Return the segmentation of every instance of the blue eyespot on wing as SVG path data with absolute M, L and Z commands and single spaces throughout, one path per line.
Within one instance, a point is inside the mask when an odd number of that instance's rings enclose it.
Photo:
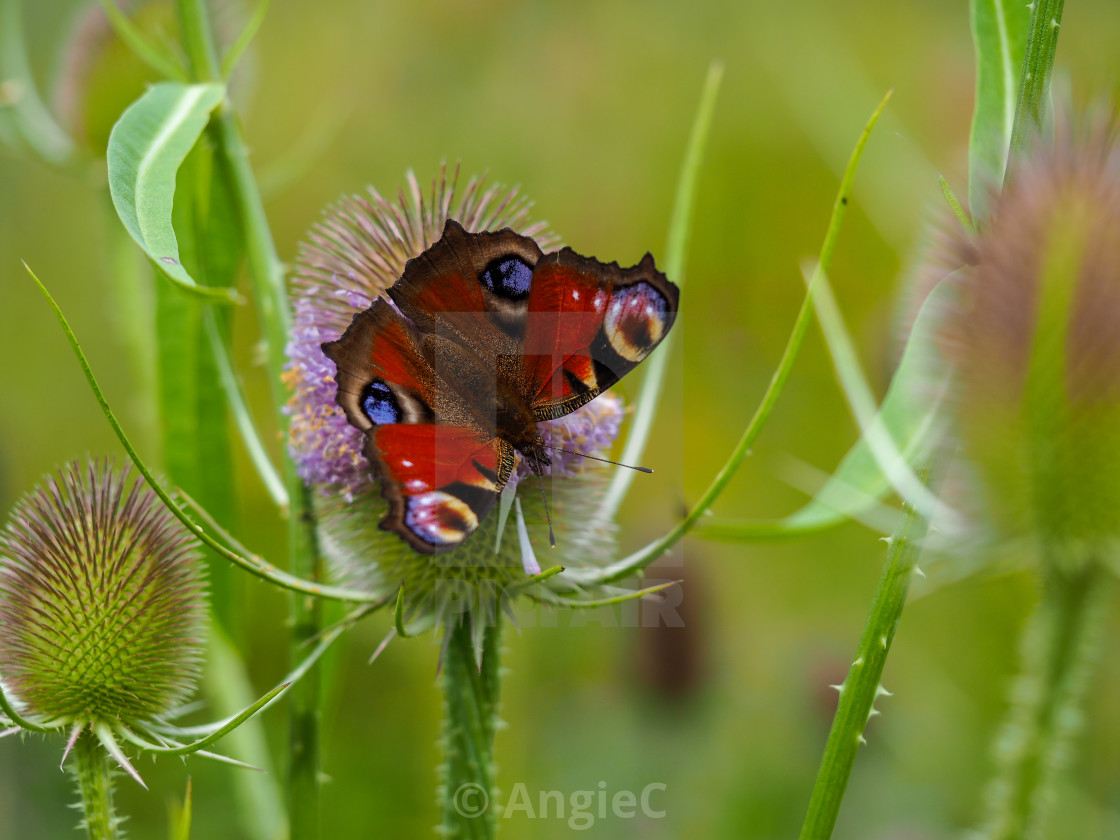
M 531 287 L 533 268 L 518 256 L 511 254 L 492 260 L 479 274 L 479 282 L 492 293 L 511 300 L 523 300 L 528 298 Z
M 361 403 L 363 412 L 373 425 L 383 425 L 402 422 L 404 415 L 396 398 L 387 384 L 382 379 L 373 379 L 364 389 Z

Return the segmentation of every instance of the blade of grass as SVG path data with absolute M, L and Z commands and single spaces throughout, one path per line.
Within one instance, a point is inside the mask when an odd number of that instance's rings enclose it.
M 124 44 L 142 61 L 162 77 L 179 82 L 187 82 L 187 76 L 183 68 L 175 62 L 174 58 L 167 54 L 148 38 L 116 4 L 113 0 L 100 0 L 101 5 L 113 29 Z
M 575 570 L 568 573 L 571 579 L 587 584 L 602 584 L 614 582 L 642 569 L 664 554 L 699 522 L 734 475 L 767 422 L 790 376 L 812 319 L 814 279 L 804 298 L 783 354 L 759 405 L 728 459 L 695 505 L 679 523 L 665 535 L 626 557 L 600 569 Z M 849 197 L 857 168 L 870 134 L 891 96 L 888 91 L 872 114 L 859 137 L 841 181 L 817 264 L 819 275 L 830 265 L 838 236 L 849 202 Z
M 228 82 L 239 60 L 252 41 L 262 25 L 272 0 L 259 0 L 250 18 L 222 60 L 220 74 L 222 79 Z
M 1023 59 L 1029 16 L 1026 5 L 1018 0 L 970 0 L 970 20 L 976 64 L 975 102 L 969 140 L 969 173 L 968 198 L 973 220 L 978 224 L 986 217 L 988 193 L 1002 183 L 1015 122 L 1018 78 Z
M 228 353 L 228 349 L 220 336 L 213 312 L 206 312 L 204 316 L 204 327 L 219 379 L 246 450 L 270 497 L 282 512 L 286 513 L 289 503 L 289 497 L 282 478 L 270 458 L 250 413 Z
M 916 317 L 898 366 L 871 427 L 883 430 L 897 446 L 905 462 L 913 467 L 925 462 L 940 433 L 940 410 L 953 374 L 936 349 L 936 336 L 946 312 L 952 311 L 957 292 L 956 284 L 951 276 L 938 284 L 923 303 Z M 829 478 L 815 493 L 812 501 L 796 512 L 780 520 L 702 521 L 697 525 L 697 535 L 722 539 L 773 539 L 823 531 L 875 510 L 891 486 L 874 453 L 869 435 L 863 433 Z M 855 357 L 849 342 L 848 359 Z M 867 387 L 863 384 L 864 399 L 869 399 Z M 853 373 L 862 381 L 857 367 Z
M 701 96 L 681 171 L 671 217 L 666 247 L 665 273 L 667 277 L 679 286 L 683 285 L 696 188 L 723 72 L 722 64 L 715 62 L 710 65 Z M 645 373 L 634 409 L 630 431 L 618 461 L 624 464 L 637 464 L 641 462 L 662 388 L 669 355 L 668 349 L 675 340 L 672 332 L 644 365 Z M 631 484 L 634 474 L 632 470 L 618 469 L 613 476 L 597 515 L 599 520 L 606 521 L 613 519 Z
M 803 271 L 807 286 L 813 290 L 816 311 L 842 390 L 877 466 L 896 491 L 927 518 L 936 518 L 947 525 L 960 524 L 960 517 L 932 494 L 911 469 L 881 415 L 876 413 L 875 402 L 859 364 L 856 353 L 825 274 L 818 267 L 811 271 L 806 267 Z

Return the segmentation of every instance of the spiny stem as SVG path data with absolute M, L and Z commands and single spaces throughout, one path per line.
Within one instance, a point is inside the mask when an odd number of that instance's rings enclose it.
M 469 615 L 464 617 L 449 633 L 443 664 L 442 683 L 445 699 L 443 787 L 441 793 L 441 833 L 447 837 L 465 840 L 492 840 L 496 829 L 495 816 L 493 747 L 500 691 L 499 659 L 500 619 L 496 614 L 493 624 L 484 630 L 481 664 L 476 658 Z
M 276 417 L 281 433 L 287 430 L 287 418 L 283 411 L 288 394 L 283 375 L 292 318 L 284 278 L 284 271 L 273 240 L 258 186 L 249 161 L 248 153 L 232 105 L 228 100 L 217 109 L 212 127 L 217 157 L 225 169 L 237 209 L 244 242 L 249 277 L 265 343 Z M 294 840 L 316 840 L 319 836 L 319 734 L 320 700 L 318 667 L 313 669 L 290 694 L 289 747 L 290 837 Z M 321 569 L 307 489 L 300 479 L 290 458 L 284 460 L 284 478 L 291 506 L 289 513 L 289 572 L 299 578 L 321 580 Z M 186 48 L 196 79 L 221 82 L 222 77 L 204 0 L 178 0 Z M 318 599 L 297 594 L 293 599 L 292 657 L 297 661 L 305 655 L 304 643 L 322 630 L 321 606 Z
M 874 704 L 878 697 L 890 695 L 881 685 L 881 676 L 906 600 L 920 550 L 920 544 L 927 531 L 929 521 L 907 505 L 905 519 L 896 534 L 889 538 L 886 564 L 854 659 L 844 682 L 836 687 L 840 697 L 799 840 L 827 840 L 831 837 L 859 746 L 864 741 L 863 732 L 870 718 L 875 714 Z
M 990 790 L 988 825 L 984 836 L 990 840 L 1013 840 L 1042 837 L 1058 773 L 1068 761 L 1069 743 L 1076 732 L 1092 655 L 1096 648 L 1103 619 L 1107 578 L 1098 565 L 1092 564 L 1072 573 L 1055 569 L 1047 574 L 1039 605 L 1023 635 L 1021 672 L 1013 690 L 1013 704 L 998 740 L 1000 771 Z
M 74 747 L 72 759 L 72 771 L 77 781 L 81 798 L 81 807 L 84 817 L 83 822 L 89 840 L 118 840 L 117 824 L 118 820 L 114 812 L 113 799 L 112 771 L 109 756 L 92 733 L 87 731 L 82 733 Z
M 1011 136 L 1010 148 L 1012 155 L 1020 151 L 1027 136 L 1041 127 L 1043 112 L 1048 94 L 1065 0 L 1034 0 L 1030 5 L 1031 14 L 1019 86 L 1018 99 Z

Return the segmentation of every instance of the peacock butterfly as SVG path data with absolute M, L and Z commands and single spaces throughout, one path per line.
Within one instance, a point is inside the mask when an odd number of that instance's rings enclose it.
M 532 239 L 510 230 L 472 233 L 448 219 L 440 240 L 407 263 L 401 278 L 367 309 L 357 315 L 340 339 L 322 344 L 323 352 L 337 365 L 337 400 L 351 425 L 365 432 L 364 450 L 390 507 L 379 527 L 396 533 L 418 552 L 437 553 L 457 547 L 473 532 L 492 507 L 515 467 L 515 449 L 537 476 L 551 463 L 536 424 L 571 413 L 603 392 L 649 355 L 671 328 L 678 309 L 679 289 L 657 270 L 649 253 L 631 269 L 578 255 L 568 247 L 545 255 Z

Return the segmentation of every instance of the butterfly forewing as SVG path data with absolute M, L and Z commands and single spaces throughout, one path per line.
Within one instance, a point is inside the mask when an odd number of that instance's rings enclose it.
M 608 388 L 647 357 L 668 332 L 675 319 L 680 291 L 657 270 L 649 254 L 635 267 L 627 269 L 580 256 L 567 248 L 542 258 L 534 273 L 525 333 L 524 364 L 527 386 L 532 394 L 532 409 L 536 420 L 554 419 L 572 412 Z

